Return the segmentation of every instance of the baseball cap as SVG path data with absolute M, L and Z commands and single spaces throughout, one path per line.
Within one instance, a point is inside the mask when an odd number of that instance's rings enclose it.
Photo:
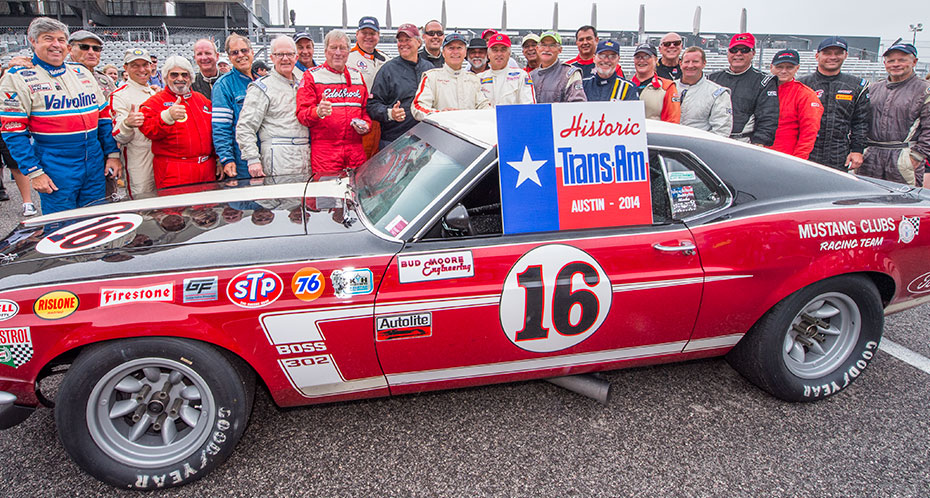
M 653 57 L 657 57 L 657 52 L 655 48 L 648 44 L 644 44 L 636 47 L 634 51 L 634 55 L 641 53 L 647 53 Z
M 600 40 L 597 46 L 596 55 L 606 51 L 612 51 L 619 54 L 619 44 L 615 41 L 611 39 Z
M 504 45 L 511 48 L 512 43 L 509 37 L 505 34 L 497 33 L 492 36 L 487 42 L 488 48 L 498 45 Z
M 798 51 L 793 49 L 785 49 L 777 52 L 773 58 L 772 65 L 777 65 L 781 63 L 790 63 L 796 65 L 800 65 L 800 57 Z
M 896 50 L 912 55 L 916 57 L 917 55 L 917 49 L 913 44 L 909 43 L 896 43 L 888 48 L 883 54 L 883 56 L 887 56 L 890 52 Z
M 136 60 L 140 60 L 151 61 L 149 52 L 145 49 L 139 48 L 132 48 L 125 51 L 123 59 L 125 65 Z
M 420 35 L 419 29 L 413 24 L 409 23 L 404 23 L 399 26 L 396 33 L 403 33 L 407 35 L 412 38 L 418 39 Z
M 368 28 L 372 29 L 377 32 L 381 32 L 380 31 L 379 21 L 375 17 L 371 16 L 364 16 L 359 20 L 358 25 L 358 29 Z
M 223 54 L 221 54 L 218 59 L 217 64 L 226 63 L 224 64 L 231 65 L 230 61 L 227 55 Z
M 520 45 L 524 44 L 529 41 L 533 41 L 537 43 L 541 42 L 540 41 L 540 37 L 534 33 L 530 33 L 523 37 L 523 38 Z
M 754 49 L 755 44 L 755 40 L 754 36 L 750 33 L 740 33 L 734 35 L 731 39 L 728 48 L 732 48 L 739 45 L 743 45 L 748 47 Z
M 467 46 L 467 42 L 464 37 L 464 36 L 458 33 L 450 33 L 445 36 L 442 46 L 444 48 L 451 43 L 458 41 L 461 42 Z
M 70 35 L 68 39 L 69 44 L 76 41 L 81 41 L 89 39 L 93 39 L 103 45 L 103 40 L 99 36 L 92 32 L 85 30 L 78 30 Z
M 557 44 L 561 45 L 562 41 L 561 37 L 557 32 L 553 31 L 547 31 L 542 33 L 539 37 L 540 42 L 543 38 L 549 37 L 554 39 Z
M 309 33 L 305 32 L 301 32 L 293 35 L 293 38 L 295 42 L 303 39 L 307 39 L 311 41 L 312 43 L 312 37 Z
M 491 29 L 486 29 L 482 32 L 481 37 L 484 40 L 487 36 L 497 34 L 498 32 L 497 30 Z
M 834 47 L 842 48 L 844 50 L 848 50 L 848 44 L 844 38 L 837 36 L 830 36 L 821 41 L 818 47 L 817 51 L 819 52 L 827 48 Z
M 487 49 L 488 45 L 486 41 L 480 38 L 475 37 L 470 40 L 467 45 L 467 49 Z

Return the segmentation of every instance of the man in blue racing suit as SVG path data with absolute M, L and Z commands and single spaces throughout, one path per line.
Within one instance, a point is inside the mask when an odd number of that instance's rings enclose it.
M 247 163 L 242 157 L 236 138 L 236 128 L 246 95 L 248 86 L 252 81 L 251 69 L 253 60 L 251 45 L 248 39 L 238 34 L 232 34 L 226 39 L 225 47 L 234 69 L 223 75 L 215 82 L 212 91 L 212 131 L 214 146 L 226 177 L 245 179 L 251 178 Z
M 20 170 L 31 179 L 31 185 L 41 195 L 42 211 L 47 214 L 83 206 L 105 196 L 105 175 L 118 177 L 121 167 L 117 145 L 112 136 L 112 124 L 107 103 L 92 72 L 80 64 L 66 64 L 68 28 L 62 22 L 46 17 L 38 17 L 30 23 L 27 35 L 35 53 L 32 68 L 12 68 L 0 85 L 4 101 L 0 110 L 0 132 Z

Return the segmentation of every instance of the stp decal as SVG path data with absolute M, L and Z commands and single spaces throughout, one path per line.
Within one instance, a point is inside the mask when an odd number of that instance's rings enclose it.
M 245 308 L 256 308 L 266 306 L 277 300 L 283 292 L 283 281 L 276 273 L 262 269 L 242 271 L 228 282 L 226 293 L 232 304 Z
M 17 328 L 6 328 L 0 329 L 0 364 L 18 368 L 30 360 L 33 355 L 33 348 L 30 331 L 30 327 L 21 327 Z
M 597 103 L 545 104 L 530 106 L 501 106 L 496 109 L 500 165 L 500 182 L 504 233 L 517 233 L 605 227 L 652 223 L 651 196 L 644 110 L 641 104 L 633 102 L 618 102 L 606 107 Z M 527 129 L 526 123 L 536 123 L 531 129 Z
M 297 298 L 302 301 L 312 301 L 320 297 L 323 293 L 325 289 L 325 279 L 321 271 L 312 267 L 299 269 L 292 278 L 291 287 L 292 291 Z
M 344 270 L 334 270 L 331 274 L 331 278 L 335 295 L 341 298 L 346 298 L 355 295 L 361 295 L 373 293 L 373 275 L 371 269 L 346 269 Z
M 398 257 L 399 281 L 403 283 L 470 277 L 474 276 L 474 264 L 471 251 L 457 251 L 453 252 L 415 255 Z
M 79 306 L 79 299 L 75 294 L 69 291 L 57 290 L 44 294 L 35 301 L 33 308 L 35 315 L 46 320 L 55 320 L 64 318 L 69 316 L 77 310 Z
M 0 299 L 0 321 L 7 320 L 17 315 L 19 311 L 19 305 L 14 301 L 6 299 Z
M 213 277 L 191 278 L 183 280 L 182 289 L 183 295 L 182 299 L 183 303 L 196 302 L 216 301 L 218 298 L 218 277 L 212 276 Z
M 36 246 L 37 251 L 44 254 L 55 255 L 66 254 L 99 246 L 131 236 L 144 219 L 139 215 L 127 213 L 123 213 L 94 218 L 63 227 L 44 238 Z
M 379 341 L 385 341 L 389 340 L 431 336 L 432 329 L 431 318 L 431 312 L 398 315 L 382 316 L 376 317 L 376 328 L 377 334 L 376 339 Z
M 535 352 L 551 352 L 563 350 L 578 344 L 592 335 L 604 321 L 610 309 L 612 294 L 612 288 L 608 277 L 597 261 L 587 253 L 572 246 L 554 244 L 537 247 L 524 254 L 516 263 L 505 279 L 499 307 L 501 326 L 508 339 L 519 348 Z
M 173 290 L 174 286 L 173 282 L 168 282 L 144 287 L 134 288 L 102 288 L 100 292 L 100 306 L 102 307 L 137 302 L 172 302 L 174 298 Z

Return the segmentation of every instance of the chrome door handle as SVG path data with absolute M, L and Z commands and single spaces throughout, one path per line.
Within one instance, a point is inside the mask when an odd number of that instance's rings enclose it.
M 653 247 L 658 250 L 662 252 L 682 252 L 687 255 L 693 254 L 696 249 L 696 247 L 692 242 L 688 241 L 680 241 L 680 244 L 677 246 L 668 246 L 660 244 L 654 244 Z

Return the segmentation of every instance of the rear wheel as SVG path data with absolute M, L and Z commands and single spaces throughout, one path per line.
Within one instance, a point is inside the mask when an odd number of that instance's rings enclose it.
M 815 283 L 788 296 L 765 314 L 727 356 L 728 362 L 747 379 L 780 399 L 791 401 L 811 401 L 832 395 L 844 389 L 854 381 L 870 363 L 878 347 L 883 327 L 883 310 L 880 295 L 872 281 L 862 276 L 846 275 L 831 278 Z
M 115 341 L 93 346 L 82 352 L 72 365 L 60 388 L 55 413 L 60 439 L 73 460 L 86 471 L 102 481 L 123 488 L 146 489 L 177 486 L 203 477 L 230 455 L 246 427 L 254 392 L 254 374 L 239 361 L 206 344 L 181 339 L 160 337 Z

